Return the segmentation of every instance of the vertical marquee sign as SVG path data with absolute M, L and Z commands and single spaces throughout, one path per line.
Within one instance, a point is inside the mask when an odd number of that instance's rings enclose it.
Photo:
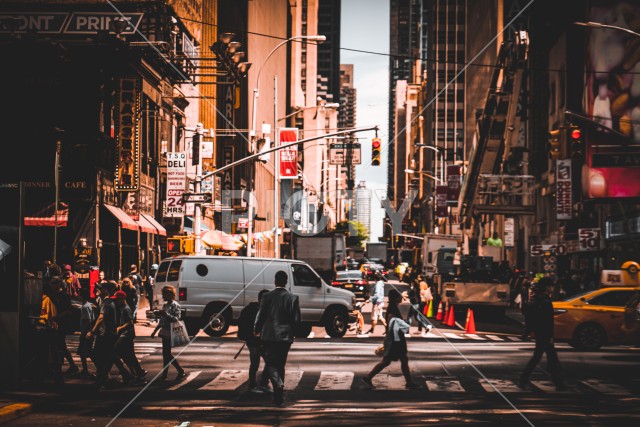
M 297 163 L 298 159 L 298 153 L 297 146 L 293 144 L 293 146 L 279 150 L 280 161 L 279 176 L 280 179 L 297 179 L 298 175 L 298 167 Z M 281 146 L 298 140 L 298 128 L 283 128 L 279 130 L 279 146 Z
M 572 217 L 572 177 L 571 160 L 567 159 L 568 160 L 556 160 L 556 220 L 570 220 Z
M 117 151 L 115 186 L 115 191 L 128 192 L 139 190 L 139 159 L 140 155 L 139 140 L 140 83 L 138 78 L 132 77 L 122 77 L 117 80 L 116 91 L 115 131 Z

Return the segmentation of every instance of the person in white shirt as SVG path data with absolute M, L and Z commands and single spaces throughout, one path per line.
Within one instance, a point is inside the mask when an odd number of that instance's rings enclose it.
M 377 324 L 379 319 L 379 321 L 386 329 L 387 323 L 383 315 L 384 301 L 384 283 L 382 275 L 380 273 L 376 273 L 377 280 L 374 287 L 370 300 L 372 304 L 372 311 L 371 320 L 372 324 L 371 329 L 366 333 L 368 334 L 373 333 Z

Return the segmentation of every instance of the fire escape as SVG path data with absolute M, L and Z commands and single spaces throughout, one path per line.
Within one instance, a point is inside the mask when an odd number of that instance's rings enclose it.
M 461 223 L 466 228 L 470 228 L 474 219 L 484 214 L 497 215 L 530 215 L 534 214 L 530 193 L 533 189 L 533 176 L 512 174 L 518 169 L 509 166 L 512 149 L 517 143 L 521 117 L 518 106 L 519 100 L 526 76 L 525 71 L 529 42 L 527 31 L 517 31 L 513 40 L 502 42 L 483 111 L 477 122 L 476 144 L 470 152 L 468 169 L 460 193 Z

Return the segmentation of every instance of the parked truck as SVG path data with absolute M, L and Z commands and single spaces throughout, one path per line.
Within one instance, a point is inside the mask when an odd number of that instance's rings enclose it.
M 293 259 L 305 261 L 308 264 L 319 274 L 326 283 L 330 283 L 334 280 L 337 270 L 346 268 L 346 238 L 344 234 L 335 233 L 312 236 L 304 236 L 294 235 L 293 244 Z
M 424 237 L 422 244 L 421 254 L 422 258 L 423 274 L 429 279 L 433 277 L 436 273 L 442 276 L 446 276 L 453 271 L 453 263 L 460 236 L 428 233 Z M 438 273 L 438 266 L 441 268 Z
M 369 260 L 373 260 L 381 262 L 380 264 L 386 265 L 387 261 L 387 242 L 367 242 L 366 245 L 366 255 Z

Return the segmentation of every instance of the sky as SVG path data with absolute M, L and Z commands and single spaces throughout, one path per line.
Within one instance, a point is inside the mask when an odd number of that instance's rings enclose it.
M 374 193 L 386 194 L 387 177 L 388 107 L 389 56 L 349 51 L 344 48 L 356 49 L 389 54 L 389 0 L 342 0 L 341 21 L 341 43 L 340 62 L 344 64 L 354 64 L 354 85 L 357 90 L 357 104 L 356 127 L 367 127 L 377 125 L 380 130 L 378 134 L 382 141 L 381 166 L 370 166 L 371 152 L 371 140 L 375 135 L 374 131 L 358 133 L 359 141 L 362 145 L 362 164 L 356 167 L 356 185 L 361 181 L 366 181 L 367 187 L 373 190 L 371 220 L 370 241 L 376 242 L 383 233 L 383 220 L 385 213 L 380 204 L 380 196 Z

